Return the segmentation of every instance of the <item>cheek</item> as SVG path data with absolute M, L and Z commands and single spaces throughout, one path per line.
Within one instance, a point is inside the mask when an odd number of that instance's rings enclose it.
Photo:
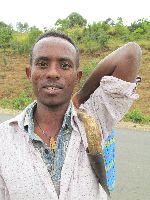
M 70 81 L 70 85 L 71 84 L 75 83 L 77 75 L 76 77 L 76 73 L 72 72 L 73 73 L 69 73 L 66 77 L 68 81 L 69 83 Z
M 31 82 L 33 91 L 36 96 L 38 95 L 40 88 L 40 84 L 41 76 L 37 74 L 34 74 L 34 72 L 31 76 Z
M 69 86 L 70 90 L 73 90 L 76 84 L 77 84 L 77 80 L 76 77 L 73 76 L 71 79 L 71 75 L 68 80 L 69 80 L 68 83 L 68 88 Z
M 35 82 L 36 84 L 41 80 L 42 76 L 42 74 L 40 73 L 34 73 L 34 71 L 31 75 L 31 81 L 34 85 Z

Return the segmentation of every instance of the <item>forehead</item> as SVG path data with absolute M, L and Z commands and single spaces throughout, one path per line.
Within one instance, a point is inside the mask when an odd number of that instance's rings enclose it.
M 75 48 L 71 43 L 66 40 L 62 38 L 54 37 L 48 37 L 40 40 L 36 43 L 33 49 L 33 59 L 37 58 L 42 56 L 50 58 L 68 58 L 75 61 L 76 59 L 77 53 Z

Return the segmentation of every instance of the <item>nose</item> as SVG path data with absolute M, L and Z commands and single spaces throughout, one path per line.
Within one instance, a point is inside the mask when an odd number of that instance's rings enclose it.
M 48 68 L 47 70 L 46 77 L 49 79 L 59 79 L 60 77 L 60 71 L 59 73 L 58 67 L 56 63 L 51 63 Z

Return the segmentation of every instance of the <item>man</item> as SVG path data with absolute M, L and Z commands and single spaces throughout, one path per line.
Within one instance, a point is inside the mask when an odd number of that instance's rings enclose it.
M 107 200 L 107 195 L 99 183 L 93 171 L 86 152 L 87 142 L 84 124 L 79 119 L 75 108 L 71 100 L 74 87 L 80 80 L 82 73 L 79 69 L 79 53 L 78 49 L 69 37 L 62 33 L 52 32 L 48 32 L 41 36 L 34 45 L 31 54 L 31 66 L 26 69 L 26 73 L 32 85 L 37 100 L 30 105 L 18 116 L 0 125 L 0 199 L 3 200 L 59 200 L 79 200 L 83 199 L 90 200 Z M 76 107 L 80 107 L 90 115 L 96 119 L 100 129 L 103 131 L 103 138 L 107 138 L 108 134 L 114 125 L 120 120 L 130 107 L 133 101 L 138 96 L 135 93 L 136 82 L 135 84 L 141 53 L 140 48 L 136 43 L 128 43 L 108 56 L 98 64 L 95 70 L 83 87 L 75 96 L 73 100 Z

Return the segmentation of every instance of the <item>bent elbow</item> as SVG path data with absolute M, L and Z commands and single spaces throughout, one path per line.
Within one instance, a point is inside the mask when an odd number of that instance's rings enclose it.
M 141 47 L 136 43 L 134 42 L 130 42 L 128 43 L 127 44 L 128 49 L 127 52 L 127 58 L 130 62 L 131 60 L 131 65 L 136 68 L 137 68 L 139 67 L 142 53 Z
M 126 44 L 128 45 L 127 46 L 129 50 L 128 52 L 130 57 L 131 56 L 133 58 L 137 57 L 141 57 L 142 53 L 141 47 L 135 42 L 130 42 Z

